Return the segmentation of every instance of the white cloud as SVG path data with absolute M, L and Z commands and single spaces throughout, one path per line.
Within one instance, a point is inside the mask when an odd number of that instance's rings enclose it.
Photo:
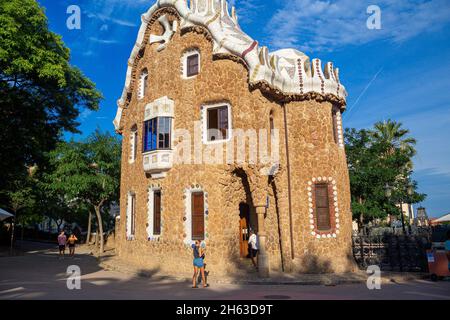
M 100 19 L 103 22 L 107 21 L 121 26 L 132 27 L 136 27 L 137 25 L 138 24 L 125 20 L 116 18 L 103 14 L 97 14 L 89 13 L 86 15 L 90 18 L 96 18 Z
M 94 37 L 90 37 L 89 40 L 97 43 L 104 44 L 115 44 L 119 42 L 117 40 L 113 40 L 101 39 Z
M 257 0 L 229 0 L 230 9 L 231 11 L 231 6 L 235 6 L 238 19 L 240 24 L 249 24 L 257 17 L 259 12 L 264 9 L 264 5 L 260 4 Z
M 396 42 L 402 42 L 424 32 L 430 32 L 438 29 L 450 22 L 450 7 L 447 0 L 400 0 L 396 1 L 388 0 L 368 1 L 340 0 L 334 1 L 322 0 L 293 0 L 285 2 L 284 6 L 275 13 L 268 25 L 269 41 L 274 48 L 292 47 L 299 47 L 304 50 L 325 51 L 332 50 L 345 45 L 358 45 L 381 39 Z M 381 30 L 369 30 L 365 25 L 370 15 L 366 12 L 368 6 L 373 4 L 378 5 L 381 9 L 381 20 L 382 26 Z

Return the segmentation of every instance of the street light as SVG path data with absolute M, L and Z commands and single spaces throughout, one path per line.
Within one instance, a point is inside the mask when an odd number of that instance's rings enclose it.
M 407 188 L 408 199 L 407 204 L 408 202 L 408 212 L 409 220 L 410 226 L 413 219 L 413 213 L 411 209 L 411 197 L 414 193 L 414 189 L 412 185 L 410 183 Z M 410 227 L 409 225 L 409 230 L 411 230 L 411 226 Z
M 405 235 L 406 233 L 404 218 L 403 211 L 403 203 L 401 200 L 400 202 L 401 218 L 403 234 Z M 392 195 L 392 187 L 387 183 L 386 182 L 385 189 L 385 194 L 388 199 L 390 199 Z
M 392 189 L 388 183 L 387 182 L 384 188 L 385 190 L 385 194 L 386 198 L 390 199 L 392 195 Z M 390 213 L 389 216 L 390 221 L 391 219 L 391 223 L 392 225 L 392 221 Z M 395 228 L 393 225 L 393 232 L 395 232 Z
M 392 189 L 389 184 L 386 183 L 385 188 L 385 194 L 387 198 L 390 198 L 392 194 Z

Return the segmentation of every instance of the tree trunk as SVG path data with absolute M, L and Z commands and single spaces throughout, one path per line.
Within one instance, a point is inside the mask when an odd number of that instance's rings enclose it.
M 99 254 L 102 255 L 104 251 L 104 245 L 103 226 L 102 219 L 100 209 L 101 209 L 101 205 L 97 206 L 95 206 L 95 210 L 97 219 L 98 229 L 100 246 L 99 250 Z
M 55 219 L 55 221 L 57 225 L 57 233 L 59 234 L 61 231 L 62 220 L 59 221 L 61 221 L 58 225 L 58 220 L 60 219 Z
M 89 211 L 88 226 L 87 230 L 87 234 L 85 243 L 88 244 L 90 244 L 91 229 L 92 225 L 92 214 L 90 209 Z
M 14 217 L 11 222 L 12 223 L 11 230 L 11 240 L 10 249 L 10 253 L 11 257 L 13 255 L 14 235 L 15 230 L 16 216 L 17 215 L 15 211 L 14 213 Z

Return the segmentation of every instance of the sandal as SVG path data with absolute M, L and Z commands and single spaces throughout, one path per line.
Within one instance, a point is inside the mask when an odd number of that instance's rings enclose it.
M 197 286 L 193 286 L 194 287 L 191 287 L 195 289 L 199 287 Z
M 207 284 L 202 287 L 205 288 L 209 287 L 209 284 Z

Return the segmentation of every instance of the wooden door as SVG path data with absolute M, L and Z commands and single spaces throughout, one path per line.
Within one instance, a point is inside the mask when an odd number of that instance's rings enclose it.
M 204 240 L 204 196 L 203 192 L 197 192 L 192 194 L 192 240 Z
M 250 210 L 249 206 L 246 204 L 240 204 L 240 224 L 239 228 L 240 244 L 240 256 L 243 258 L 248 257 L 249 253 L 248 249 L 249 229 L 250 223 L 249 225 Z
M 315 186 L 315 195 L 317 222 L 317 226 L 318 230 L 322 231 L 326 231 L 331 229 L 330 213 L 329 203 L 328 184 L 319 184 Z
M 159 191 L 155 191 L 154 194 L 154 217 L 153 234 L 156 235 L 160 235 L 161 233 L 161 192 Z

